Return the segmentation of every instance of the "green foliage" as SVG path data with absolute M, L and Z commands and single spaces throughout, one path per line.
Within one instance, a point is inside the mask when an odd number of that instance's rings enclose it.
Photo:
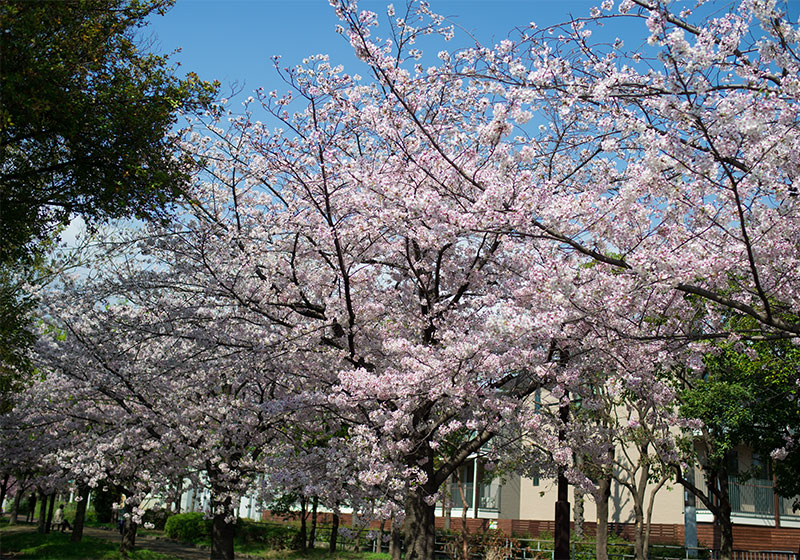
M 240 520 L 237 526 L 237 544 L 249 545 L 260 544 L 271 550 L 284 550 L 296 548 L 298 537 L 300 533 L 298 527 L 294 525 L 272 524 Z
M 41 276 L 46 273 L 48 267 L 42 257 L 32 256 L 25 264 L 0 262 L 0 414 L 7 412 L 11 405 L 10 395 L 20 390 L 29 379 L 33 371 L 29 350 L 35 338 L 33 314 L 37 301 L 25 288 L 26 284 L 36 284 Z
M 170 516 L 166 521 L 164 527 L 164 531 L 168 537 L 184 542 L 196 543 L 209 538 L 211 534 L 211 520 L 205 519 L 202 513 L 192 512 Z
M 171 560 L 171 556 L 146 550 L 138 550 L 131 552 L 124 556 L 120 553 L 118 543 L 84 536 L 81 542 L 77 543 L 70 542 L 70 533 L 53 532 L 48 534 L 41 534 L 34 532 L 16 532 L 9 530 L 4 530 L 2 534 L 3 553 L 13 553 L 14 558 L 27 558 L 41 560 L 82 560 L 88 558 L 99 560 L 120 560 L 124 558 L 131 560 Z
M 746 444 L 762 457 L 769 457 L 772 451 L 784 447 L 788 439 L 800 432 L 800 387 L 796 384 L 800 374 L 800 348 L 787 340 L 760 340 L 726 343 L 705 356 L 706 371 L 704 378 L 694 381 L 681 395 L 681 413 L 684 417 L 702 419 L 708 437 L 706 442 L 709 467 L 716 470 L 723 467 L 728 455 L 740 444 Z M 788 448 L 786 456 L 774 463 L 777 484 L 776 489 L 782 496 L 800 495 L 800 447 L 795 445 Z M 742 473 L 744 478 L 758 473 Z
M 135 36 L 151 14 L 164 12 L 175 0 L 64 0 L 57 2 L 32 2 L 24 0 L 4 0 L 0 5 L 3 32 L 0 36 L 0 50 L 3 54 L 0 85 L 0 146 L 3 164 L 0 168 L 0 220 L 4 224 L 0 241 L 0 263 L 27 259 L 38 242 L 47 239 L 55 226 L 67 223 L 75 213 L 91 221 L 133 216 L 144 219 L 157 217 L 181 193 L 186 177 L 186 164 L 174 156 L 174 147 L 168 136 L 179 110 L 193 110 L 209 101 L 217 86 L 200 81 L 194 73 L 181 80 L 174 76 L 167 58 L 141 51 Z

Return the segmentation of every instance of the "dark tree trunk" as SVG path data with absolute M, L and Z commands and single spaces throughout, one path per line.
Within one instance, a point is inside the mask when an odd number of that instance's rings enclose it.
M 401 538 L 402 534 L 400 528 L 394 523 L 394 519 L 391 520 L 390 535 L 390 540 L 389 553 L 392 559 L 393 560 L 401 560 L 402 554 L 402 542 Z
M 713 547 L 719 549 L 719 560 L 733 560 L 733 536 L 731 514 L 731 508 L 728 479 L 728 471 L 724 466 L 716 469 L 704 464 L 707 491 L 703 492 L 695 486 L 692 476 L 685 477 L 680 467 L 676 465 L 676 472 L 678 476 L 678 481 L 689 491 L 693 493 L 714 516 L 714 522 Z
M 558 492 L 554 515 L 554 560 L 570 560 L 570 504 L 568 498 L 568 481 L 564 473 L 564 467 L 559 467 L 558 471 L 557 484 Z M 559 407 L 559 417 L 563 424 L 560 428 L 558 437 L 560 442 L 566 441 L 566 426 L 569 420 L 569 404 L 561 404 Z
M 597 519 L 596 532 L 596 556 L 597 560 L 609 560 L 608 553 L 608 522 L 611 481 L 610 475 L 605 475 L 598 482 L 598 491 L 599 497 L 596 504 Z
M 405 542 L 405 560 L 433 560 L 435 540 L 435 505 L 428 504 L 426 500 L 428 493 L 426 487 L 422 486 L 408 496 L 405 505 L 405 528 L 404 532 Z
M 40 505 L 37 528 L 37 532 L 43 534 L 46 532 L 46 524 L 47 497 L 43 490 L 39 489 L 39 499 Z
M 220 501 L 212 491 L 211 506 L 213 513 L 211 547 L 211 560 L 234 560 L 235 517 L 232 498 L 229 495 Z
M 720 538 L 719 542 L 720 560 L 732 560 L 733 556 L 733 535 L 731 515 L 732 508 L 730 501 L 728 478 L 726 471 L 722 471 L 718 478 L 719 484 L 718 511 L 714 513 L 719 526 Z
M 385 519 L 382 519 L 379 528 L 377 543 L 375 550 L 376 553 L 381 553 L 382 551 L 383 542 L 385 531 Z
M 80 484 L 78 487 L 78 494 L 79 498 L 76 511 L 71 538 L 71 542 L 80 542 L 82 538 L 85 521 L 86 513 L 90 491 L 88 484 Z
M 330 539 L 329 544 L 329 551 L 332 553 L 336 552 L 338 536 L 339 520 L 339 514 L 334 513 L 332 517 L 332 523 Z
M 46 522 L 45 533 L 49 533 L 51 529 L 52 525 L 52 520 L 54 512 L 56 497 L 56 492 L 54 491 L 49 498 L 49 506 L 47 510 L 47 517 Z
M 298 537 L 298 543 L 300 550 L 304 552 L 306 550 L 307 532 L 307 498 L 304 496 L 300 496 L 300 531 Z
M 9 521 L 9 525 L 14 525 L 18 523 L 19 510 L 23 493 L 21 485 L 19 481 L 17 481 L 18 488 L 14 498 L 14 500 Z
M 315 496 L 312 501 L 311 520 L 311 526 L 308 539 L 308 543 L 307 548 L 314 549 L 315 545 L 316 538 L 317 520 L 318 506 L 319 502 L 319 498 Z
M 176 485 L 173 503 L 174 505 L 173 509 L 175 514 L 181 514 L 181 499 L 183 491 L 183 480 L 179 480 Z
M 130 552 L 132 552 L 135 546 L 136 536 L 138 526 L 132 519 L 130 515 L 124 519 L 122 529 L 122 535 L 120 547 L 120 552 L 124 555 Z
M 354 515 L 353 522 L 353 528 L 356 535 L 355 538 L 354 549 L 354 553 L 359 554 L 361 551 L 361 546 L 362 528 L 356 526 L 356 520 Z

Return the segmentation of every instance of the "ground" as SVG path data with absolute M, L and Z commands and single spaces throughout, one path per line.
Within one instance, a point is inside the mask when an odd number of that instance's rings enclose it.
M 160 553 L 176 560 L 207 560 L 209 556 L 209 551 L 196 548 L 188 547 L 162 537 L 137 535 L 136 541 L 137 549 L 145 549 Z M 0 560 L 14 559 L 13 553 L 7 554 L 3 552 L 2 541 L 3 536 L 11 533 L 30 532 L 36 532 L 36 524 L 21 524 L 10 527 L 4 526 L 0 535 Z M 120 537 L 118 533 L 106 529 L 91 527 L 84 527 L 84 535 L 119 543 Z M 242 558 L 243 555 L 236 555 Z

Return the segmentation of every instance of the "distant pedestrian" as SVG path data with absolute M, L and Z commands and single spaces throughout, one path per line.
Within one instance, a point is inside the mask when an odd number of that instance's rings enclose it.
M 28 522 L 33 522 L 35 515 L 35 511 L 37 498 L 36 492 L 33 492 L 29 500 L 28 513 L 27 511 L 26 520 Z

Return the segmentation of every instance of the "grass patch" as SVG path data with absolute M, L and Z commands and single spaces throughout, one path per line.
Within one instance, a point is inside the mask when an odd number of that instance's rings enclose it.
M 256 551 L 260 558 L 267 560 L 391 560 L 391 555 L 385 554 L 367 552 L 337 551 L 334 553 L 321 549 L 308 550 L 304 552 L 287 550 L 262 550 Z M 241 551 L 237 547 L 237 553 L 246 551 Z
M 14 552 L 16 558 L 27 558 L 41 560 L 124 560 L 175 560 L 168 556 L 163 554 L 141 549 L 137 550 L 125 557 L 120 554 L 118 544 L 86 536 L 78 543 L 71 542 L 69 534 L 56 533 L 44 534 L 33 532 L 2 532 L 0 536 L 0 552 L 5 553 Z

